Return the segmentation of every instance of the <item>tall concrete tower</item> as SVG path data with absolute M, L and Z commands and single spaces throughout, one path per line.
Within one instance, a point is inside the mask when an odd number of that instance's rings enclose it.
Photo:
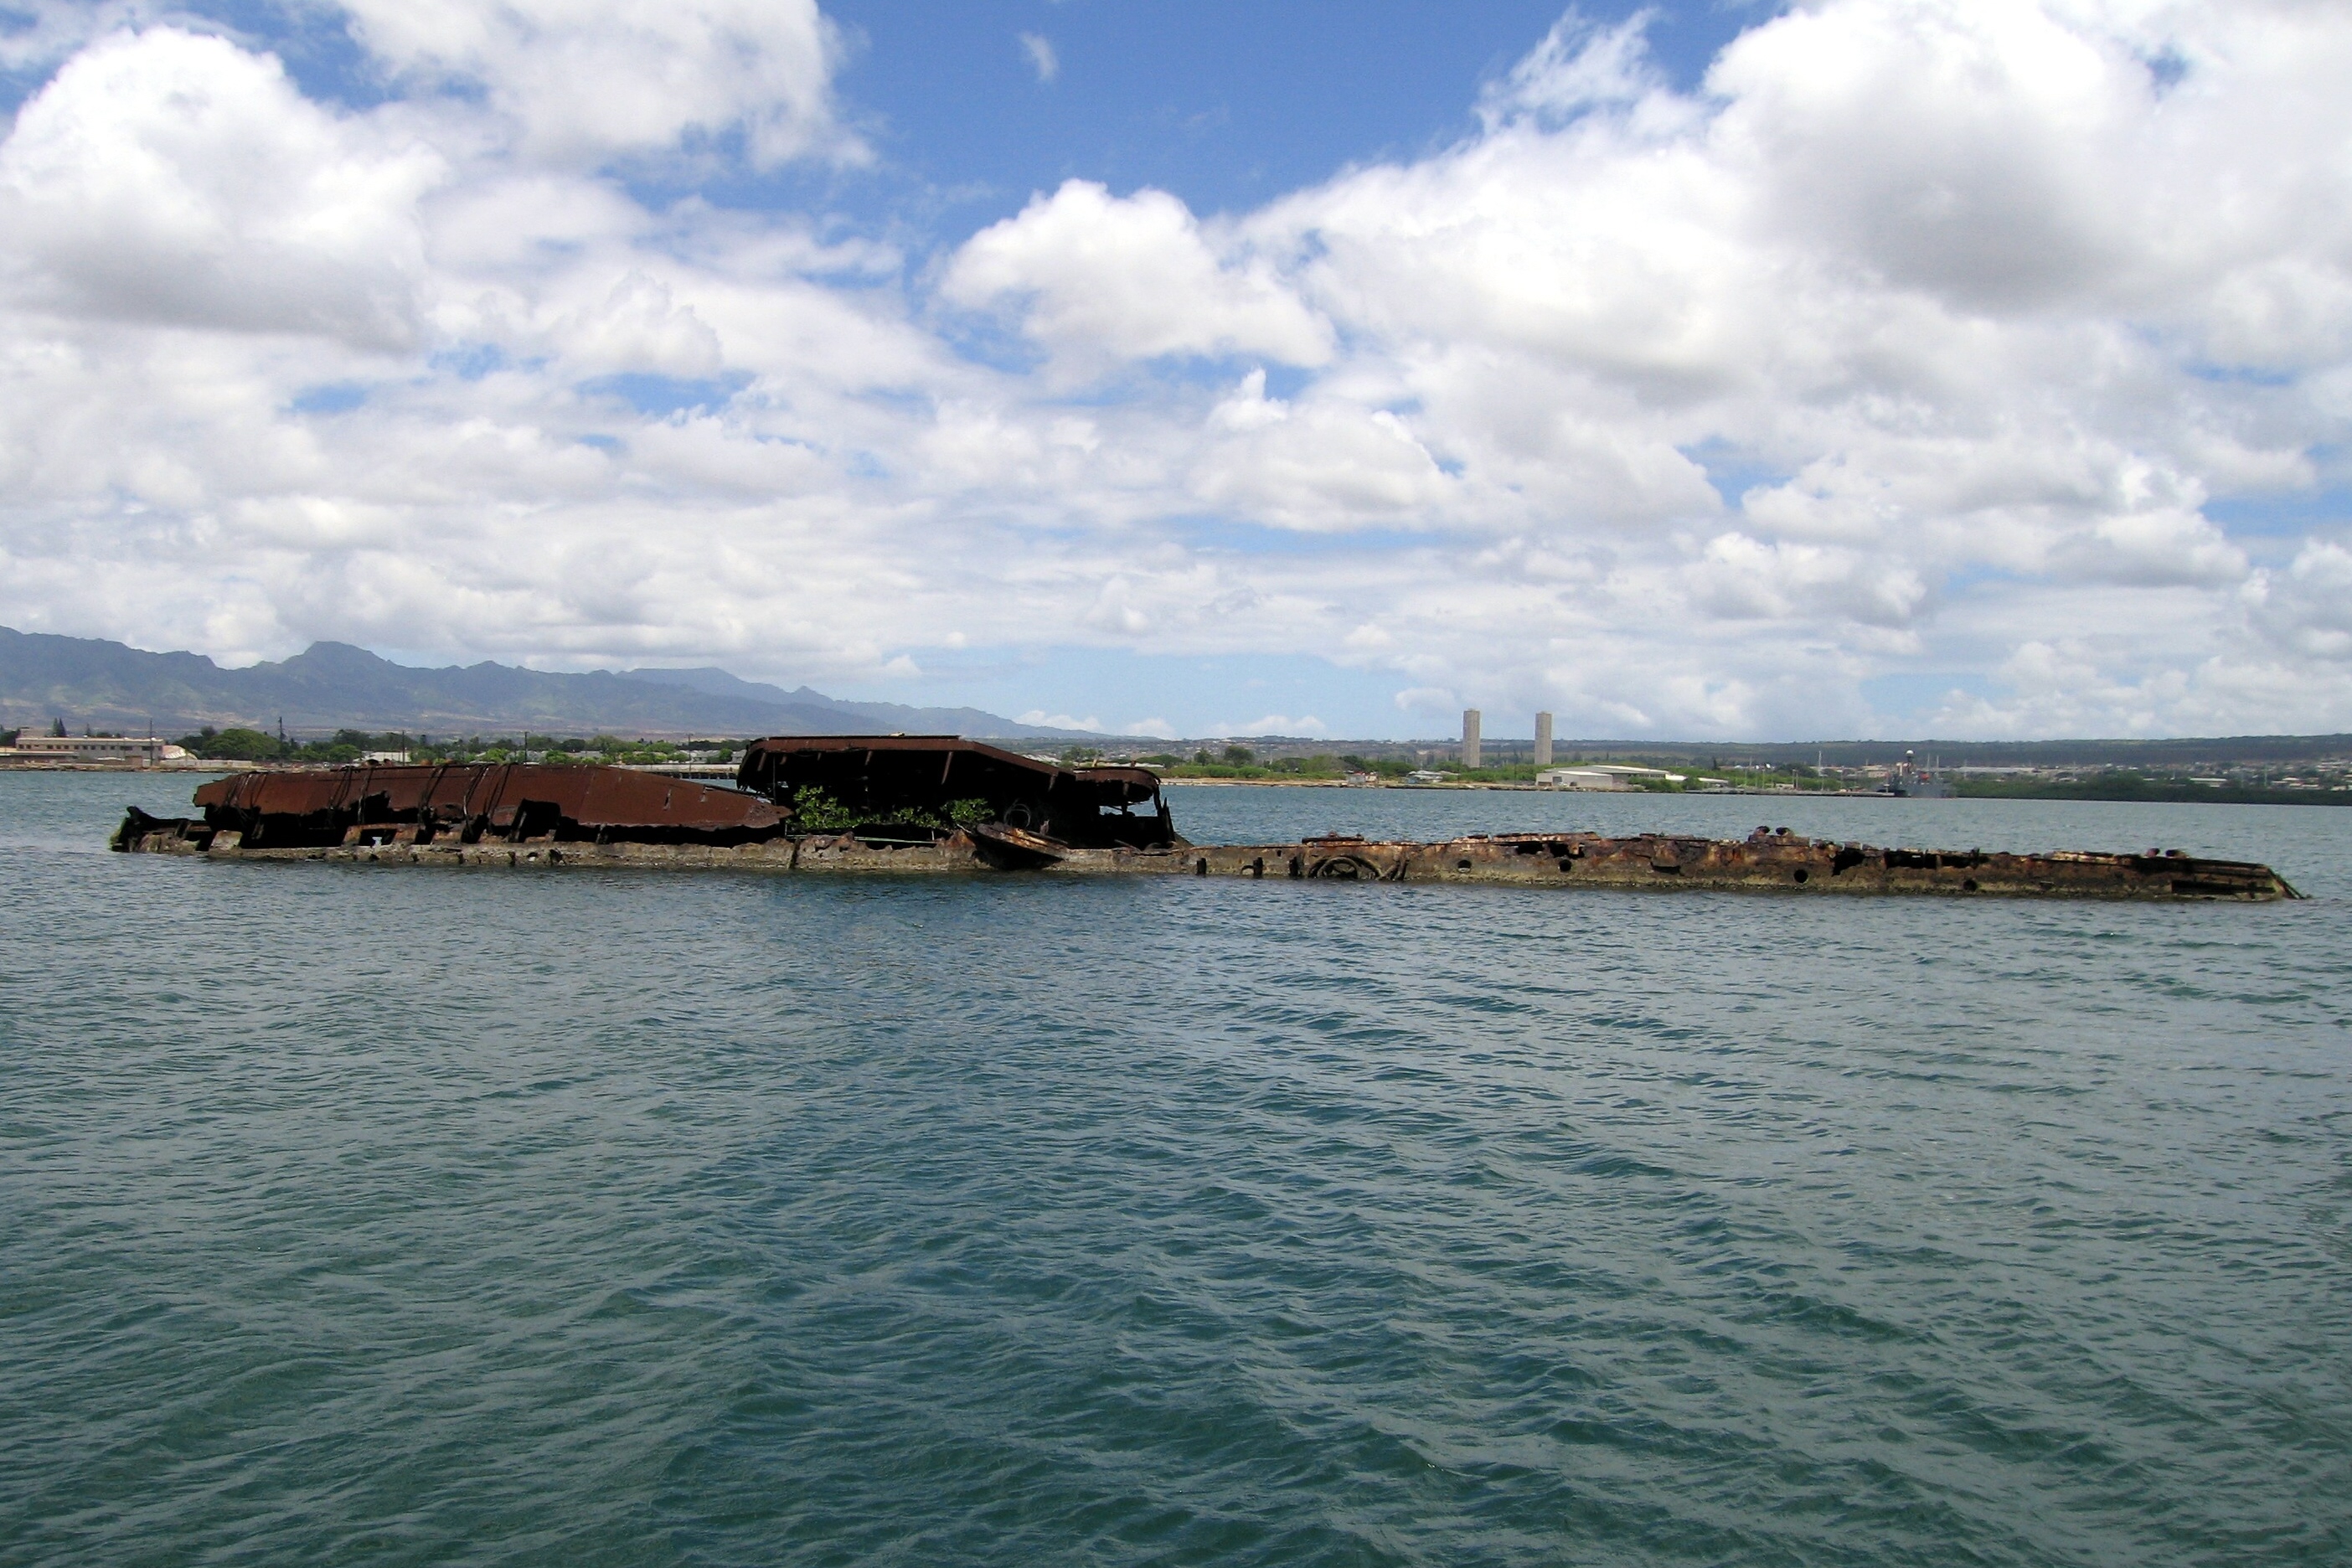
M 1463 720 L 1462 762 L 1465 768 L 1473 769 L 1481 766 L 1481 713 L 1477 709 L 1465 710 Z
M 1535 721 L 1534 763 L 1538 768 L 1548 768 L 1553 764 L 1553 716 L 1549 712 L 1538 712 Z

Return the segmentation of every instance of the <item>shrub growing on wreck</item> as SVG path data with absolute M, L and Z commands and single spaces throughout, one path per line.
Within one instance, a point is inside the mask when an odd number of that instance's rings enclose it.
M 848 832 L 864 826 L 883 823 L 945 831 L 977 826 L 991 820 L 995 814 L 985 798 L 968 798 L 950 802 L 940 813 L 917 809 L 881 814 L 857 812 L 835 801 L 823 789 L 811 787 L 799 790 L 791 800 L 795 824 L 803 831 L 833 833 Z
M 859 824 L 856 815 L 835 801 L 823 789 L 806 788 L 796 792 L 791 802 L 795 826 L 804 830 L 819 832 L 842 832 L 850 830 Z

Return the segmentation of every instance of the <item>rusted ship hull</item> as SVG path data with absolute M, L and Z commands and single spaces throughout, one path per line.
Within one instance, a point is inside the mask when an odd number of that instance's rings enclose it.
M 898 843 L 851 834 L 792 834 L 740 825 L 652 843 L 587 832 L 441 834 L 399 826 L 344 832 L 338 843 L 273 847 L 198 819 L 156 819 L 133 811 L 113 841 L 119 850 L 249 861 L 302 860 L 393 865 L 511 868 L 698 868 L 800 874 L 850 873 L 1192 876 L 1232 880 L 1486 885 L 1526 888 L 1752 890 L 1802 896 L 1925 895 L 1971 898 L 2052 898 L 2146 901 L 2271 901 L 2301 896 L 2269 867 L 2177 854 L 1930 852 L 1764 835 L 1739 841 L 1654 835 L 1620 838 L 1577 833 L 1483 836 L 1433 843 L 1319 839 L 1287 845 L 1071 848 L 1015 830 L 960 831 L 929 843 Z
M 781 837 L 789 832 L 790 812 L 755 795 L 609 766 L 455 764 L 362 766 L 329 770 L 257 772 L 215 780 L 194 792 L 204 816 L 180 822 L 181 835 L 206 848 L 295 851 L 406 844 L 552 841 L 734 846 Z M 118 840 L 140 837 L 142 822 L 160 822 L 133 808 L 118 834 Z

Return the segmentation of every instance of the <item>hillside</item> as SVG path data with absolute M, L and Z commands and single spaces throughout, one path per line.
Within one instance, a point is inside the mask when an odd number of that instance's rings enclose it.
M 922 732 L 1079 739 L 1079 732 L 1022 725 L 985 710 L 837 701 L 805 686 L 793 689 L 746 681 L 717 668 L 550 673 L 485 661 L 472 666 L 421 668 L 398 665 L 354 646 L 322 641 L 283 661 L 229 670 L 197 654 L 145 652 L 111 641 L 0 629 L 0 728 L 46 724 L 60 717 L 70 726 L 175 735 L 208 725 L 319 733 L 342 728 L 443 734 L 542 732 L 650 736 Z

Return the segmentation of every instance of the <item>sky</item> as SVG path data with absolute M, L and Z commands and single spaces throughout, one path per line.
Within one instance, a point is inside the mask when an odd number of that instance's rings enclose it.
M 549 669 L 713 665 L 791 686 L 1143 735 L 1443 736 L 1475 705 L 1488 732 L 1641 739 L 2118 736 L 2352 731 L 2352 7 L 2298 0 L 1827 0 L 1651 5 L 1092 0 L 247 0 L 191 5 L 0 2 L 0 624 L 253 662 L 334 638 L 420 665 L 493 659 Z

